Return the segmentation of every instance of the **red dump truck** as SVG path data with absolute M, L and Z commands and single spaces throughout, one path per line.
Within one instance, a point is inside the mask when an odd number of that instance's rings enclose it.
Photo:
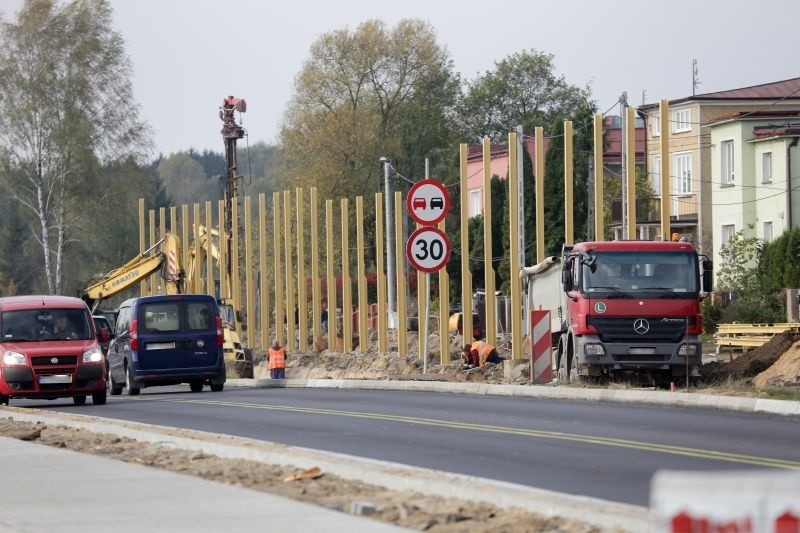
M 584 381 L 612 377 L 631 372 L 649 374 L 654 380 L 664 383 L 698 375 L 702 356 L 699 336 L 704 328 L 699 304 L 712 290 L 712 263 L 707 257 L 699 255 L 691 243 L 667 241 L 606 241 L 581 243 L 564 247 L 562 255 L 550 257 L 538 265 L 523 268 L 521 274 L 524 281 L 528 308 L 550 310 L 553 339 L 553 364 L 559 381 L 579 380 Z

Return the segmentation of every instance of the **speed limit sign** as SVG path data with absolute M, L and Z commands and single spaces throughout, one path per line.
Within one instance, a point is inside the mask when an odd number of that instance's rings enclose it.
M 450 241 L 446 234 L 437 228 L 430 226 L 424 226 L 413 232 L 407 241 L 406 250 L 407 257 L 411 265 L 418 271 L 431 273 L 439 270 L 444 267 L 449 260 L 451 252 L 451 246 Z

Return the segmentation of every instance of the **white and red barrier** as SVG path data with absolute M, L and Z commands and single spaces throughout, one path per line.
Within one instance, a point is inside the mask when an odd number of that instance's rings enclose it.
M 531 379 L 532 383 L 549 383 L 553 381 L 550 318 L 550 311 L 538 310 L 532 310 L 530 316 L 531 346 Z
M 653 519 L 653 533 L 800 533 L 800 472 L 792 471 L 763 470 L 757 471 L 723 472 L 683 472 L 661 471 L 656 473 L 651 484 L 651 511 Z

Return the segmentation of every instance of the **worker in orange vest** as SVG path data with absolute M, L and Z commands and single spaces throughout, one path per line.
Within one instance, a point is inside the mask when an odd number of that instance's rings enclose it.
M 277 338 L 273 340 L 271 348 L 268 351 L 268 358 L 270 374 L 270 379 L 285 379 L 285 363 L 286 353 L 284 348 L 280 344 Z
M 471 353 L 473 357 L 473 361 L 477 359 L 478 361 L 478 366 L 482 366 L 487 362 L 495 363 L 500 363 L 501 360 L 495 346 L 481 340 L 481 336 L 477 335 L 473 337 L 474 340 L 470 348 Z

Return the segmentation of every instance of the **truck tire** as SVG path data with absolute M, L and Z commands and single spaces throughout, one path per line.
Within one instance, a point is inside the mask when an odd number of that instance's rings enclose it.
M 570 379 L 568 365 L 567 355 L 564 351 L 561 344 L 559 344 L 559 355 L 558 360 L 559 362 L 557 372 L 558 383 L 568 384 Z

